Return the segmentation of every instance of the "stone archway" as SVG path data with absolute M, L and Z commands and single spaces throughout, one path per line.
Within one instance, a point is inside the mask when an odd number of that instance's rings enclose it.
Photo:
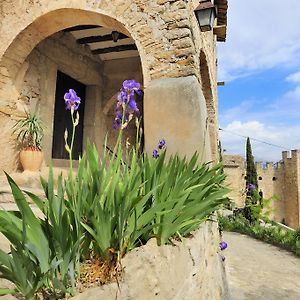
M 109 16 L 94 12 L 86 11 L 78 9 L 71 9 L 65 8 L 52 11 L 37 18 L 29 25 L 24 30 L 20 31 L 6 50 L 0 57 L 1 72 L 0 73 L 0 103 L 3 102 L 3 97 L 7 101 L 14 100 L 18 93 L 19 86 L 27 69 L 27 64 L 23 62 L 38 43 L 57 32 L 58 32 L 64 29 L 78 25 L 90 24 L 103 26 L 123 33 L 129 36 L 132 34 L 118 21 Z M 148 69 L 142 66 L 144 79 L 150 77 L 145 70 Z M 140 46 L 137 40 L 137 47 L 140 53 Z M 142 65 L 146 63 L 142 59 Z
M 11 128 L 14 120 L 24 112 L 24 107 L 28 110 L 38 110 L 48 129 L 47 134 L 44 138 L 46 162 L 51 159 L 52 129 L 54 118 L 54 103 L 57 71 L 61 71 L 86 85 L 86 99 L 83 138 L 84 142 L 88 139 L 95 142 L 100 152 L 102 150 L 104 138 L 113 122 L 112 115 L 108 117 L 103 111 L 107 102 L 120 88 L 122 81 L 126 79 L 135 79 L 143 83 L 143 70 L 138 50 L 137 56 L 124 58 L 124 55 L 113 61 L 99 59 L 100 55 L 92 54 L 104 49 L 94 49 L 90 44 L 78 45 L 77 41 L 82 40 L 82 28 L 94 27 L 105 32 L 117 31 L 125 37 L 130 36 L 125 27 L 115 20 L 109 17 L 94 13 L 84 13 L 80 10 L 57 10 L 39 18 L 18 35 L 2 57 L 1 64 L 5 70 L 2 75 L 5 80 L 0 80 L 2 84 L 0 90 L 4 96 L 1 100 L 0 111 L 6 115 L 0 117 L 0 123 L 6 124 L 0 136 L 5 148 L 5 156 L 12 158 L 8 160 L 0 159 L 5 164 L 0 166 L 6 169 L 15 169 L 15 159 L 13 159 L 14 143 L 10 138 Z M 67 21 L 57 22 L 62 18 L 62 14 L 70 16 Z M 64 166 L 65 162 L 58 160 L 53 163 L 58 166 Z
M 206 128 L 208 131 L 210 138 L 211 151 L 213 160 L 216 161 L 218 160 L 218 140 L 217 111 L 217 107 L 216 100 L 213 93 L 213 88 L 210 70 L 209 69 L 207 59 L 204 51 L 202 49 L 200 52 L 200 71 L 201 83 L 203 94 L 205 98 L 206 105 L 207 111 L 207 124 Z

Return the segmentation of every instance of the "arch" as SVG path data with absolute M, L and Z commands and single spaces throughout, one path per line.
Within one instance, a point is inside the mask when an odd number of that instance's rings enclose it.
M 67 28 L 79 25 L 98 25 L 116 30 L 125 34 L 133 38 L 140 54 L 143 50 L 138 40 L 133 37 L 134 33 L 130 32 L 122 23 L 114 18 L 97 12 L 93 12 L 79 9 L 68 8 L 64 8 L 49 12 L 37 18 L 16 36 L 12 42 L 7 48 L 0 61 L 0 65 L 2 69 L 0 73 L 0 92 L 2 89 L 2 94 L 0 93 L 0 100 L 5 94 L 6 100 L 13 100 L 18 93 L 18 87 L 20 82 L 22 82 L 23 76 L 26 72 L 26 63 L 24 64 L 25 60 L 34 48 L 43 40 L 57 32 Z M 142 58 L 143 55 L 140 55 L 144 80 L 146 83 L 149 76 L 147 72 L 146 62 Z
M 213 89 L 214 89 L 213 82 L 211 78 L 211 74 L 209 68 L 205 52 L 201 48 L 200 55 L 200 75 L 202 91 L 203 92 L 206 104 L 208 119 L 207 118 L 208 128 L 211 144 L 211 150 L 213 159 L 215 160 L 217 159 L 218 145 L 218 138 L 217 113 L 216 102 L 214 98 Z
M 23 102 L 28 102 L 23 95 L 24 80 L 31 71 L 32 59 L 38 52 L 54 40 L 62 36 L 66 38 L 65 42 L 68 42 L 67 36 L 62 30 L 80 25 L 96 25 L 120 32 L 131 38 L 133 34 L 127 30 L 125 26 L 117 20 L 109 16 L 97 12 L 93 12 L 80 9 L 68 8 L 64 8 L 51 11 L 38 17 L 15 37 L 2 56 L 0 60 L 0 115 L 5 110 L 5 118 L 0 119 L 0 125 L 5 122 L 9 124 L 0 135 L 1 141 L 4 145 L 5 152 L 13 158 L 6 161 L 4 166 L 6 170 L 11 170 L 16 168 L 16 163 L 14 142 L 9 142 L 10 131 L 15 118 L 21 113 Z M 53 134 L 52 127 L 54 115 L 49 113 L 49 109 L 53 111 L 54 104 L 56 76 L 57 71 L 62 71 L 73 78 L 80 81 L 86 85 L 86 99 L 89 100 L 97 99 L 93 105 L 86 106 L 85 114 L 89 114 L 90 118 L 86 118 L 85 127 L 83 136 L 90 137 L 93 141 L 98 133 L 98 137 L 95 143 L 101 152 L 103 142 L 99 140 L 105 135 L 104 131 L 111 127 L 113 120 L 109 120 L 110 116 L 104 115 L 100 117 L 95 115 L 101 109 L 101 105 L 107 106 L 106 101 L 119 90 L 122 81 L 121 75 L 114 79 L 106 78 L 107 74 L 101 78 L 96 76 L 94 65 L 90 63 L 91 59 L 81 72 L 93 65 L 92 74 L 87 72 L 86 77 L 77 78 L 71 71 L 68 73 L 65 66 L 60 66 L 64 69 L 52 68 L 44 77 L 50 76 L 46 95 L 44 90 L 43 95 L 47 96 L 43 100 L 45 104 L 39 111 L 42 117 L 46 119 L 47 125 L 51 132 L 44 137 L 47 145 L 46 154 L 46 162 L 51 158 L 51 146 Z M 141 55 L 139 55 L 139 64 L 135 64 L 135 69 L 139 68 L 139 73 L 138 77 L 142 80 L 146 69 L 143 65 Z M 113 85 L 105 95 L 100 92 L 101 86 L 105 85 L 104 81 L 115 80 Z M 128 76 L 122 80 L 135 78 L 133 72 L 127 72 Z M 111 63 L 103 63 L 98 72 L 105 69 L 105 65 L 111 65 Z M 140 54 L 139 50 L 142 47 L 134 40 Z M 73 38 L 74 45 L 77 44 L 73 36 Z M 101 134 L 99 129 L 102 126 Z M 71 34 L 67 34 L 70 39 Z M 45 79 L 42 80 L 44 85 Z M 101 104 L 97 104 L 101 100 Z M 111 125 L 107 123 L 111 121 Z M 95 129 L 90 129 L 94 126 Z M 83 62 L 81 62 L 81 69 Z
M 197 39 L 193 27 L 198 26 L 191 1 L 158 1 L 154 3 L 150 1 L 120 0 L 67 0 L 53 1 L 49 0 L 37 1 L 5 1 L 0 2 L 0 14 L 2 18 L 0 29 L 1 42 L 0 49 L 0 61 L 9 46 L 16 42 L 19 34 L 30 27 L 34 27 L 30 39 L 24 38 L 24 44 L 17 50 L 21 52 L 25 51 L 28 54 L 34 45 L 30 45 L 27 41 L 36 39 L 36 42 L 52 34 L 49 30 L 56 27 L 56 32 L 64 27 L 71 26 L 82 23 L 85 18 L 86 24 L 99 24 L 111 28 L 116 28 L 120 31 L 129 34 L 135 41 L 142 60 L 144 82 L 147 87 L 151 79 L 168 78 L 175 78 L 193 75 L 199 77 L 198 49 L 195 45 L 195 39 L 199 40 L 200 31 L 197 31 Z M 7 71 L 4 67 L 0 72 L 0 77 Z M 15 58 L 19 59 L 20 52 Z M 0 83 L 4 81 L 2 77 Z

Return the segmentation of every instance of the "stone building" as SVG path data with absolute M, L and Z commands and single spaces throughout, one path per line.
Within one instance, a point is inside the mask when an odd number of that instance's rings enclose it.
M 116 96 L 124 79 L 134 79 L 142 83 L 144 96 L 140 101 L 143 111 L 145 148 L 149 153 L 156 145 L 158 140 L 163 137 L 167 140 L 169 153 L 178 152 L 183 155 L 191 156 L 197 150 L 204 161 L 215 160 L 217 149 L 217 83 L 216 79 L 217 65 L 216 41 L 225 41 L 226 33 L 227 0 L 213 0 L 218 12 L 214 30 L 201 33 L 194 11 L 200 2 L 193 0 L 156 0 L 152 1 L 132 0 L 59 0 L 23 0 L 19 1 L 1 0 L 0 5 L 0 73 L 0 168 L 9 171 L 17 169 L 16 142 L 12 132 L 12 125 L 26 110 L 38 112 L 47 127 L 47 133 L 43 141 L 46 166 L 52 158 L 55 166 L 64 166 L 63 146 L 57 135 L 62 135 L 63 118 L 61 103 L 63 94 L 71 87 L 80 90 L 83 100 L 81 115 L 81 133 L 77 147 L 83 150 L 87 139 L 95 143 L 99 150 L 103 147 L 105 134 L 109 132 L 110 141 L 113 145 L 114 134 L 111 130 Z
M 271 218 L 279 222 L 283 222 L 289 226 L 295 228 L 300 227 L 300 150 L 292 150 L 291 153 L 287 151 L 282 152 L 282 160 L 276 163 L 271 162 L 265 163 L 256 163 L 259 190 L 263 191 L 263 197 L 267 199 L 272 198 L 271 205 Z M 233 200 L 237 207 L 243 207 L 245 199 L 245 178 L 246 174 L 245 159 L 238 155 L 224 155 L 224 169 L 227 176 L 227 182 L 230 186 L 232 190 L 229 197 Z

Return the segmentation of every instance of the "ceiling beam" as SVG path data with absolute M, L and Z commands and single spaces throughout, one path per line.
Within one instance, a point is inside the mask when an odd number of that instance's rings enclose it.
M 102 27 L 103 26 L 95 25 L 77 25 L 79 26 L 68 27 L 70 28 L 66 28 L 62 31 L 66 32 L 69 32 L 82 30 L 91 29 Z
M 86 44 L 100 42 L 108 41 L 112 41 L 113 39 L 112 34 L 107 34 L 109 35 L 97 36 L 91 36 L 78 39 L 77 42 L 80 44 Z M 129 38 L 125 34 L 119 33 L 118 40 L 123 39 Z
M 131 50 L 137 50 L 137 48 L 135 44 L 132 44 L 128 45 L 123 45 L 112 47 L 105 48 L 101 49 L 98 49 L 92 50 L 93 55 L 94 54 L 102 54 L 114 52 L 119 52 Z

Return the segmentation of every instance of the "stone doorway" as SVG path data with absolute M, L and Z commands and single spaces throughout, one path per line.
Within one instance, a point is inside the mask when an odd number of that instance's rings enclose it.
M 20 104 L 30 111 L 37 111 L 47 128 L 47 132 L 43 139 L 43 148 L 46 166 L 52 161 L 54 167 L 63 168 L 68 167 L 68 154 L 65 149 L 64 134 L 66 127 L 71 137 L 71 125 L 70 112 L 65 110 L 64 95 L 71 88 L 75 90 L 82 100 L 79 111 L 80 115 L 79 124 L 76 128 L 75 145 L 73 152 L 73 160 L 78 160 L 84 151 L 88 141 L 96 146 L 101 157 L 106 137 L 108 147 L 113 150 L 118 132 L 112 128 L 115 116 L 115 108 L 119 91 L 124 79 L 134 79 L 143 85 L 143 79 L 141 61 L 133 39 L 120 34 L 117 43 L 112 40 L 112 29 L 94 25 L 81 25 L 61 30 L 41 41 L 32 51 L 25 60 L 27 67 L 23 81 L 20 85 L 20 95 L 27 96 L 28 102 L 20 101 Z M 132 146 L 135 139 L 135 121 L 125 132 Z M 143 115 L 142 99 L 137 99 L 140 110 Z M 74 161 L 74 167 L 78 162 Z
M 52 154 L 52 159 L 68 159 L 68 154 L 65 148 L 65 143 L 64 136 L 63 132 L 67 129 L 68 133 L 68 137 L 67 139 L 69 146 L 71 142 L 72 126 L 71 113 L 65 109 L 64 94 L 70 89 L 74 89 L 79 97 L 83 100 L 80 105 L 78 110 L 79 116 L 80 121 L 76 128 L 74 146 L 73 145 L 72 158 L 77 161 L 81 155 L 82 157 L 83 147 L 83 134 L 84 114 L 86 89 L 85 85 L 62 72 L 58 71 L 57 73 L 54 114 L 53 131 Z

